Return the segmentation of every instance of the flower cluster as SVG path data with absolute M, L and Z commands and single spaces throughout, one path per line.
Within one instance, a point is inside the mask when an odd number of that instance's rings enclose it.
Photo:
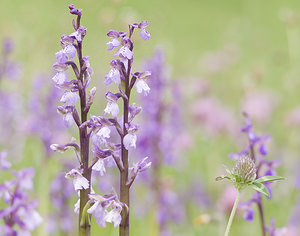
M 70 13 L 77 16 L 77 21 L 73 20 L 73 25 L 75 32 L 69 35 L 62 35 L 61 40 L 62 49 L 56 53 L 56 63 L 52 66 L 57 73 L 53 78 L 56 86 L 64 91 L 60 101 L 65 104 L 56 109 L 63 117 L 66 126 L 70 126 L 75 122 L 79 129 L 80 145 L 75 140 L 64 145 L 54 144 L 50 146 L 53 151 L 64 152 L 71 148 L 75 150 L 80 166 L 69 171 L 64 177 L 72 180 L 75 192 L 80 196 L 75 206 L 75 212 L 79 213 L 80 229 L 87 233 L 90 229 L 87 213 L 93 215 L 99 225 L 105 227 L 107 222 L 114 223 L 115 227 L 122 225 L 128 227 L 126 223 L 129 218 L 129 189 L 138 174 L 151 166 L 151 162 L 147 161 L 148 156 L 129 168 L 128 150 L 136 147 L 138 126 L 133 121 L 136 115 L 140 113 L 142 109 L 134 104 L 129 105 L 131 89 L 135 86 L 138 93 L 148 94 L 150 89 L 146 82 L 151 72 L 131 72 L 133 60 L 133 50 L 134 44 L 130 39 L 136 28 L 141 30 L 141 37 L 145 40 L 149 39 L 150 35 L 146 30 L 148 24 L 145 20 L 141 23 L 129 25 L 129 32 L 125 33 L 110 30 L 107 35 L 111 38 L 108 51 L 120 46 L 114 56 L 119 58 L 111 61 L 111 69 L 105 77 L 105 84 L 109 85 L 113 82 L 119 86 L 119 93 L 107 92 L 105 96 L 108 102 L 103 115 L 111 115 L 112 118 L 91 115 L 88 120 L 88 113 L 93 101 L 96 91 L 94 86 L 86 97 L 86 90 L 89 85 L 93 71 L 90 67 L 89 57 L 82 57 L 82 43 L 87 31 L 85 27 L 80 25 L 82 10 L 69 5 Z M 120 200 L 115 192 L 108 195 L 99 195 L 94 192 L 91 181 L 92 173 L 96 172 L 104 176 L 107 166 L 117 166 L 120 171 L 121 178 L 120 189 Z M 121 143 L 114 143 L 110 140 L 113 129 L 117 132 L 121 139 Z M 66 71 L 71 65 L 76 79 L 68 80 Z M 123 118 L 118 117 L 120 112 L 118 101 L 122 97 L 124 108 Z M 90 162 L 89 154 L 90 150 L 89 145 L 91 139 L 93 157 Z M 79 67 L 72 59 L 77 55 L 79 62 Z M 77 111 L 76 104 L 80 100 L 80 112 Z
M 104 110 L 104 115 L 111 115 L 113 118 L 106 118 L 102 116 L 93 116 L 86 122 L 81 125 L 86 127 L 90 130 L 94 160 L 92 164 L 92 170 L 104 175 L 108 166 L 116 165 L 121 173 L 127 173 L 127 178 L 123 188 L 129 189 L 138 174 L 151 167 L 151 162 L 147 162 L 148 156 L 129 167 L 128 161 L 128 157 L 125 156 L 131 148 L 136 148 L 138 125 L 134 123 L 134 119 L 143 109 L 137 106 L 133 103 L 129 105 L 130 93 L 134 85 L 138 93 L 148 94 L 150 89 L 146 82 L 147 78 L 151 75 L 149 71 L 132 73 L 131 69 L 133 61 L 133 49 L 134 45 L 131 38 L 135 28 L 141 29 L 141 36 L 144 40 L 149 39 L 150 35 L 144 28 L 149 24 L 144 20 L 142 23 L 129 25 L 129 33 L 119 32 L 111 29 L 106 35 L 112 39 L 107 43 L 109 51 L 119 46 L 119 48 L 113 56 L 118 57 L 110 62 L 111 67 L 110 71 L 106 74 L 104 84 L 107 85 L 114 83 L 119 86 L 119 93 L 107 92 L 105 96 L 108 102 Z M 99 226 L 105 227 L 105 222 L 113 222 L 115 227 L 121 224 L 121 219 L 126 219 L 128 210 L 123 211 L 123 217 L 121 217 L 121 213 L 124 208 L 126 209 L 129 203 L 124 201 L 122 193 L 118 201 L 116 194 L 109 197 L 102 196 L 94 194 L 90 194 L 90 201 L 95 204 L 88 210 L 88 213 L 93 214 Z M 114 143 L 110 141 L 111 137 L 112 128 L 117 131 L 121 139 L 121 143 Z M 118 100 L 122 98 L 124 105 L 124 114 L 121 120 L 118 118 L 120 112 Z M 77 177 L 81 180 L 83 178 Z
M 0 185 L 0 199 L 2 199 L 7 206 L 7 207 L 0 210 L 0 218 L 4 220 L 4 225 L 0 225 L 0 231 L 6 235 L 30 235 L 33 230 L 42 223 L 42 218 L 36 210 L 38 203 L 36 200 L 30 201 L 29 196 L 27 192 L 28 191 L 33 189 L 33 184 L 32 180 L 34 176 L 34 170 L 31 168 L 25 168 L 19 171 L 11 171 L 12 175 L 16 178 L 10 181 L 6 181 Z M 11 164 L 5 159 L 5 152 L 0 152 L 0 166 L 2 170 L 6 170 L 10 168 Z
M 113 223 L 115 228 L 116 227 L 120 225 L 121 220 L 121 212 L 123 207 L 122 203 L 117 200 L 116 201 L 116 196 L 112 194 L 110 195 L 105 195 L 101 196 L 96 194 L 90 194 L 89 196 L 91 201 L 92 207 L 90 207 L 87 211 L 88 213 L 93 215 L 96 220 L 97 224 L 102 227 L 106 227 L 106 222 Z
M 79 120 L 78 114 L 76 117 L 77 112 L 75 106 L 80 97 L 76 92 L 82 93 L 89 86 L 91 78 L 93 71 L 89 63 L 89 56 L 82 57 L 82 43 L 84 38 L 86 34 L 86 28 L 80 25 L 81 9 L 75 9 L 73 4 L 69 6 L 71 14 L 74 14 L 78 16 L 77 25 L 75 25 L 75 21 L 73 21 L 73 25 L 75 32 L 68 35 L 62 35 L 60 42 L 62 49 L 55 54 L 57 60 L 53 67 L 56 72 L 55 76 L 52 78 L 55 83 L 56 87 L 57 87 L 65 91 L 60 100 L 64 105 L 58 107 L 58 112 L 63 115 L 64 122 L 67 127 L 71 126 L 74 122 L 74 119 L 78 124 Z M 75 80 L 68 81 L 67 73 L 66 72 L 70 65 L 72 67 L 74 72 L 77 79 Z M 91 103 L 87 103 L 86 110 L 88 110 L 92 104 L 93 98 L 95 94 L 95 87 L 90 92 L 88 99 Z M 77 55 L 80 61 L 80 68 L 78 69 L 77 65 L 71 60 Z
M 87 96 L 87 89 L 90 83 L 93 71 L 89 63 L 89 56 L 83 56 L 82 50 L 83 42 L 87 31 L 85 27 L 80 24 L 81 23 L 82 9 L 76 9 L 73 4 L 69 5 L 70 13 L 77 17 L 76 23 L 73 18 L 73 28 L 76 31 L 68 35 L 62 35 L 60 42 L 62 49 L 55 54 L 56 58 L 56 61 L 52 68 L 57 72 L 52 79 L 55 83 L 56 87 L 64 91 L 64 92 L 60 100 L 64 105 L 58 107 L 57 110 L 63 117 L 64 123 L 68 128 L 75 122 L 79 131 L 79 139 L 80 144 L 76 144 L 76 139 L 69 143 L 63 145 L 53 144 L 49 147 L 54 151 L 63 152 L 73 147 L 80 166 L 77 168 L 73 169 L 66 174 L 66 177 L 73 180 L 74 188 L 77 193 L 78 193 L 79 199 L 75 207 L 78 208 L 79 218 L 81 219 L 84 214 L 84 208 L 88 201 L 88 196 L 91 190 L 91 168 L 89 165 L 89 147 L 90 135 L 87 131 L 87 126 L 80 126 L 87 121 L 88 114 L 96 92 L 96 88 L 92 88 Z M 67 69 L 71 66 L 75 76 L 75 79 L 69 81 L 67 74 Z M 87 232 L 91 228 L 87 225 L 80 225 L 81 228 Z M 80 101 L 80 109 L 78 113 L 76 106 L 77 101 Z M 72 59 L 77 56 L 79 64 L 76 64 Z

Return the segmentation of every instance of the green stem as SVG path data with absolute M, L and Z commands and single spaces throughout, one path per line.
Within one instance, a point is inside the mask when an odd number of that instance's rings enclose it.
M 123 118 L 123 136 L 121 136 L 121 145 L 122 147 L 121 152 L 121 156 L 124 169 L 120 171 L 120 201 L 125 204 L 128 208 L 128 211 L 122 210 L 121 214 L 122 218 L 121 222 L 119 226 L 119 236 L 129 236 L 129 219 L 130 197 L 130 186 L 127 186 L 129 169 L 128 162 L 128 156 L 129 154 L 123 143 L 124 137 L 128 132 L 126 126 L 126 124 L 128 124 L 129 105 L 130 95 L 130 78 L 131 64 L 132 63 L 128 62 L 128 71 L 127 75 L 125 79 L 125 93 L 127 97 L 128 98 L 123 100 L 124 113 Z
M 240 197 L 240 191 L 238 191 L 234 205 L 232 210 L 230 216 L 226 229 L 224 236 L 228 236 L 229 234 L 233 219 L 237 208 Z
M 266 236 L 265 224 L 264 215 L 262 203 L 261 198 L 261 194 L 260 197 L 258 198 L 260 198 L 258 202 L 257 200 L 257 204 L 259 211 L 260 215 L 260 219 L 262 230 L 262 235 L 265 236 Z
M 82 214 L 82 216 L 80 220 L 80 226 L 79 235 L 82 236 L 90 236 L 91 234 L 91 226 L 90 217 L 87 211 L 90 206 L 90 201 L 88 201 L 84 207 Z

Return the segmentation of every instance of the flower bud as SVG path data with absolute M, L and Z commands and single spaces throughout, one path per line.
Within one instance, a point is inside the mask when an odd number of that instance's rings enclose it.
M 255 180 L 256 176 L 256 171 L 255 164 L 251 158 L 247 155 L 242 157 L 241 157 L 236 164 L 232 172 L 235 178 L 234 179 L 234 183 L 235 187 L 239 190 L 241 190 L 245 187 L 250 184 Z

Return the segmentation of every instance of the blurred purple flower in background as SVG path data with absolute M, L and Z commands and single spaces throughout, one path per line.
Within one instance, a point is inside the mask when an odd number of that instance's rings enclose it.
M 10 57 L 13 51 L 14 47 L 12 40 L 8 39 L 4 39 L 0 63 L 0 112 L 1 116 L 0 123 L 1 131 L 0 142 L 0 146 L 5 146 L 10 153 L 10 157 L 20 157 L 20 151 L 23 146 L 23 141 L 21 137 L 23 121 L 24 113 L 22 102 L 23 100 L 21 94 L 15 90 L 11 89 L 6 89 L 6 83 L 12 83 L 16 82 L 11 80 L 21 79 L 21 64 L 10 59 Z M 9 139 L 6 137 L 10 137 Z
M 213 97 L 207 96 L 197 100 L 192 104 L 191 108 L 191 112 L 193 116 L 197 123 L 202 127 L 210 134 L 215 135 L 223 133 L 233 135 L 236 128 L 237 122 L 234 113 L 225 107 L 221 105 L 219 101 Z
M 299 126 L 300 124 L 300 106 L 299 106 L 295 108 L 286 114 L 285 119 L 285 123 L 290 126 Z
M 209 52 L 202 56 L 200 60 L 200 64 L 204 69 L 210 73 L 222 73 L 232 65 L 236 63 L 239 57 L 239 50 L 237 46 L 235 45 L 225 45 L 221 50 L 217 51 Z
M 272 117 L 273 113 L 275 109 L 278 105 L 278 96 L 275 96 L 276 94 L 264 91 L 265 92 L 253 91 L 248 91 L 245 96 L 242 103 L 242 110 L 247 111 L 247 112 L 252 119 L 256 121 L 261 123 L 265 123 L 269 122 Z
M 57 88 L 46 82 L 49 80 L 49 76 L 45 75 L 39 75 L 32 81 L 32 90 L 30 94 L 28 108 L 29 106 L 29 114 L 26 118 L 26 121 L 23 128 L 27 134 L 36 135 L 42 142 L 42 150 L 43 154 L 40 159 L 39 180 L 38 189 L 40 201 L 42 206 L 40 211 L 45 221 L 42 231 L 38 233 L 48 233 L 53 234 L 59 231 L 65 233 L 74 231 L 74 217 L 72 217 L 72 211 L 69 205 L 61 206 L 61 209 L 57 208 L 57 203 L 60 201 L 68 204 L 68 200 L 64 195 L 59 193 L 59 185 L 63 189 L 60 191 L 68 191 L 68 187 L 61 186 L 63 182 L 66 185 L 66 180 L 62 181 L 57 187 L 56 190 L 53 186 L 54 181 L 58 184 L 57 178 L 61 175 L 56 176 L 52 182 L 49 192 L 42 187 L 45 183 L 49 183 L 52 177 L 51 170 L 48 166 L 53 164 L 53 152 L 50 145 L 54 142 L 64 142 L 67 140 L 66 129 L 60 115 L 56 112 L 57 100 L 64 94 Z M 57 195 L 52 195 L 54 191 Z M 62 213 L 59 211 L 63 209 Z
M 3 169 L 3 171 L 8 169 L 11 168 L 11 164 L 7 159 L 6 161 L 7 153 L 6 151 L 2 151 L 1 153 L 0 151 L 0 167 L 2 171 Z
M 69 206 L 72 201 L 74 193 L 74 189 L 72 185 L 70 185 L 65 177 L 65 173 L 58 173 L 52 181 L 50 187 L 51 201 L 52 205 L 52 209 L 48 218 L 47 226 L 47 230 L 50 234 L 54 234 L 60 231 L 62 235 L 74 235 L 76 227 L 76 221 L 75 216 L 71 207 Z M 72 168 L 72 165 L 66 163 L 64 165 L 66 169 Z
M 143 121 L 138 137 L 137 146 L 142 147 L 137 151 L 138 155 L 146 156 L 150 154 L 152 162 L 151 172 L 143 176 L 143 184 L 148 186 L 148 191 L 151 197 L 146 201 L 151 201 L 150 205 L 155 205 L 154 213 L 155 211 L 156 224 L 159 231 L 159 235 L 172 235 L 171 230 L 168 226 L 171 222 L 176 223 L 182 222 L 185 217 L 184 197 L 177 194 L 178 191 L 172 183 L 173 182 L 163 175 L 164 164 L 168 166 L 178 164 L 182 164 L 186 161 L 179 158 L 181 151 L 191 146 L 193 142 L 191 138 L 186 132 L 184 128 L 184 123 L 182 119 L 181 106 L 181 92 L 177 83 L 169 80 L 169 69 L 166 63 L 164 51 L 160 48 L 155 51 L 154 56 L 145 63 L 145 69 L 152 72 L 149 81 L 149 85 L 151 88 L 151 93 L 146 97 L 141 96 L 140 98 L 143 105 L 142 121 Z M 169 85 L 174 90 L 168 91 L 167 89 Z
M 14 61 L 10 59 L 11 53 L 13 52 L 14 48 L 14 44 L 11 39 L 7 38 L 3 40 L 2 55 L 2 61 L 0 62 L 0 83 L 2 82 L 1 80 L 4 78 L 9 78 L 7 79 L 15 80 L 20 79 L 22 70 L 21 65 L 19 62 Z
M 49 76 L 41 75 L 35 78 L 33 82 L 31 95 L 29 101 L 30 116 L 27 118 L 26 131 L 32 134 L 36 134 L 41 138 L 45 152 L 45 157 L 48 158 L 53 154 L 52 149 L 51 151 L 50 146 L 54 141 L 54 140 L 63 142 L 66 138 L 64 132 L 65 132 L 65 128 L 62 121 L 60 116 L 56 110 L 56 102 L 58 98 L 62 96 L 62 94 L 60 90 L 52 86 L 47 83 L 48 77 Z
M 35 174 L 33 168 L 25 168 L 19 171 L 11 171 L 12 175 L 16 178 L 10 181 L 6 181 L 2 184 L 0 184 L 0 199 L 2 199 L 6 206 L 0 210 L 0 219 L 3 219 L 4 224 L 0 224 L 0 232 L 4 233 L 4 235 L 30 235 L 33 230 L 42 223 L 42 219 L 36 209 L 39 203 L 36 200 L 30 201 L 27 191 L 33 190 L 33 184 L 32 180 Z M 1 151 L 0 156 L 4 156 Z M 7 162 L 5 166 L 7 168 Z
M 222 212 L 227 214 L 228 213 L 231 211 L 235 201 L 237 194 L 238 191 L 237 190 L 234 186 L 228 186 L 230 187 L 226 187 L 217 203 L 217 209 Z

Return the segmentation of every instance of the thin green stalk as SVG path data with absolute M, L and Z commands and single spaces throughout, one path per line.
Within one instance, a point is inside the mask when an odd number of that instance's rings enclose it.
M 233 219 L 237 208 L 240 197 L 240 191 L 238 191 L 236 199 L 230 215 L 230 216 L 226 229 L 224 236 L 229 236 L 230 229 L 232 224 Z
M 260 216 L 261 225 L 262 229 L 262 235 L 265 236 L 266 236 L 265 224 L 264 215 L 263 208 L 262 204 L 261 195 L 260 195 L 259 199 L 260 198 L 258 202 L 257 200 L 257 205 L 259 210 Z

